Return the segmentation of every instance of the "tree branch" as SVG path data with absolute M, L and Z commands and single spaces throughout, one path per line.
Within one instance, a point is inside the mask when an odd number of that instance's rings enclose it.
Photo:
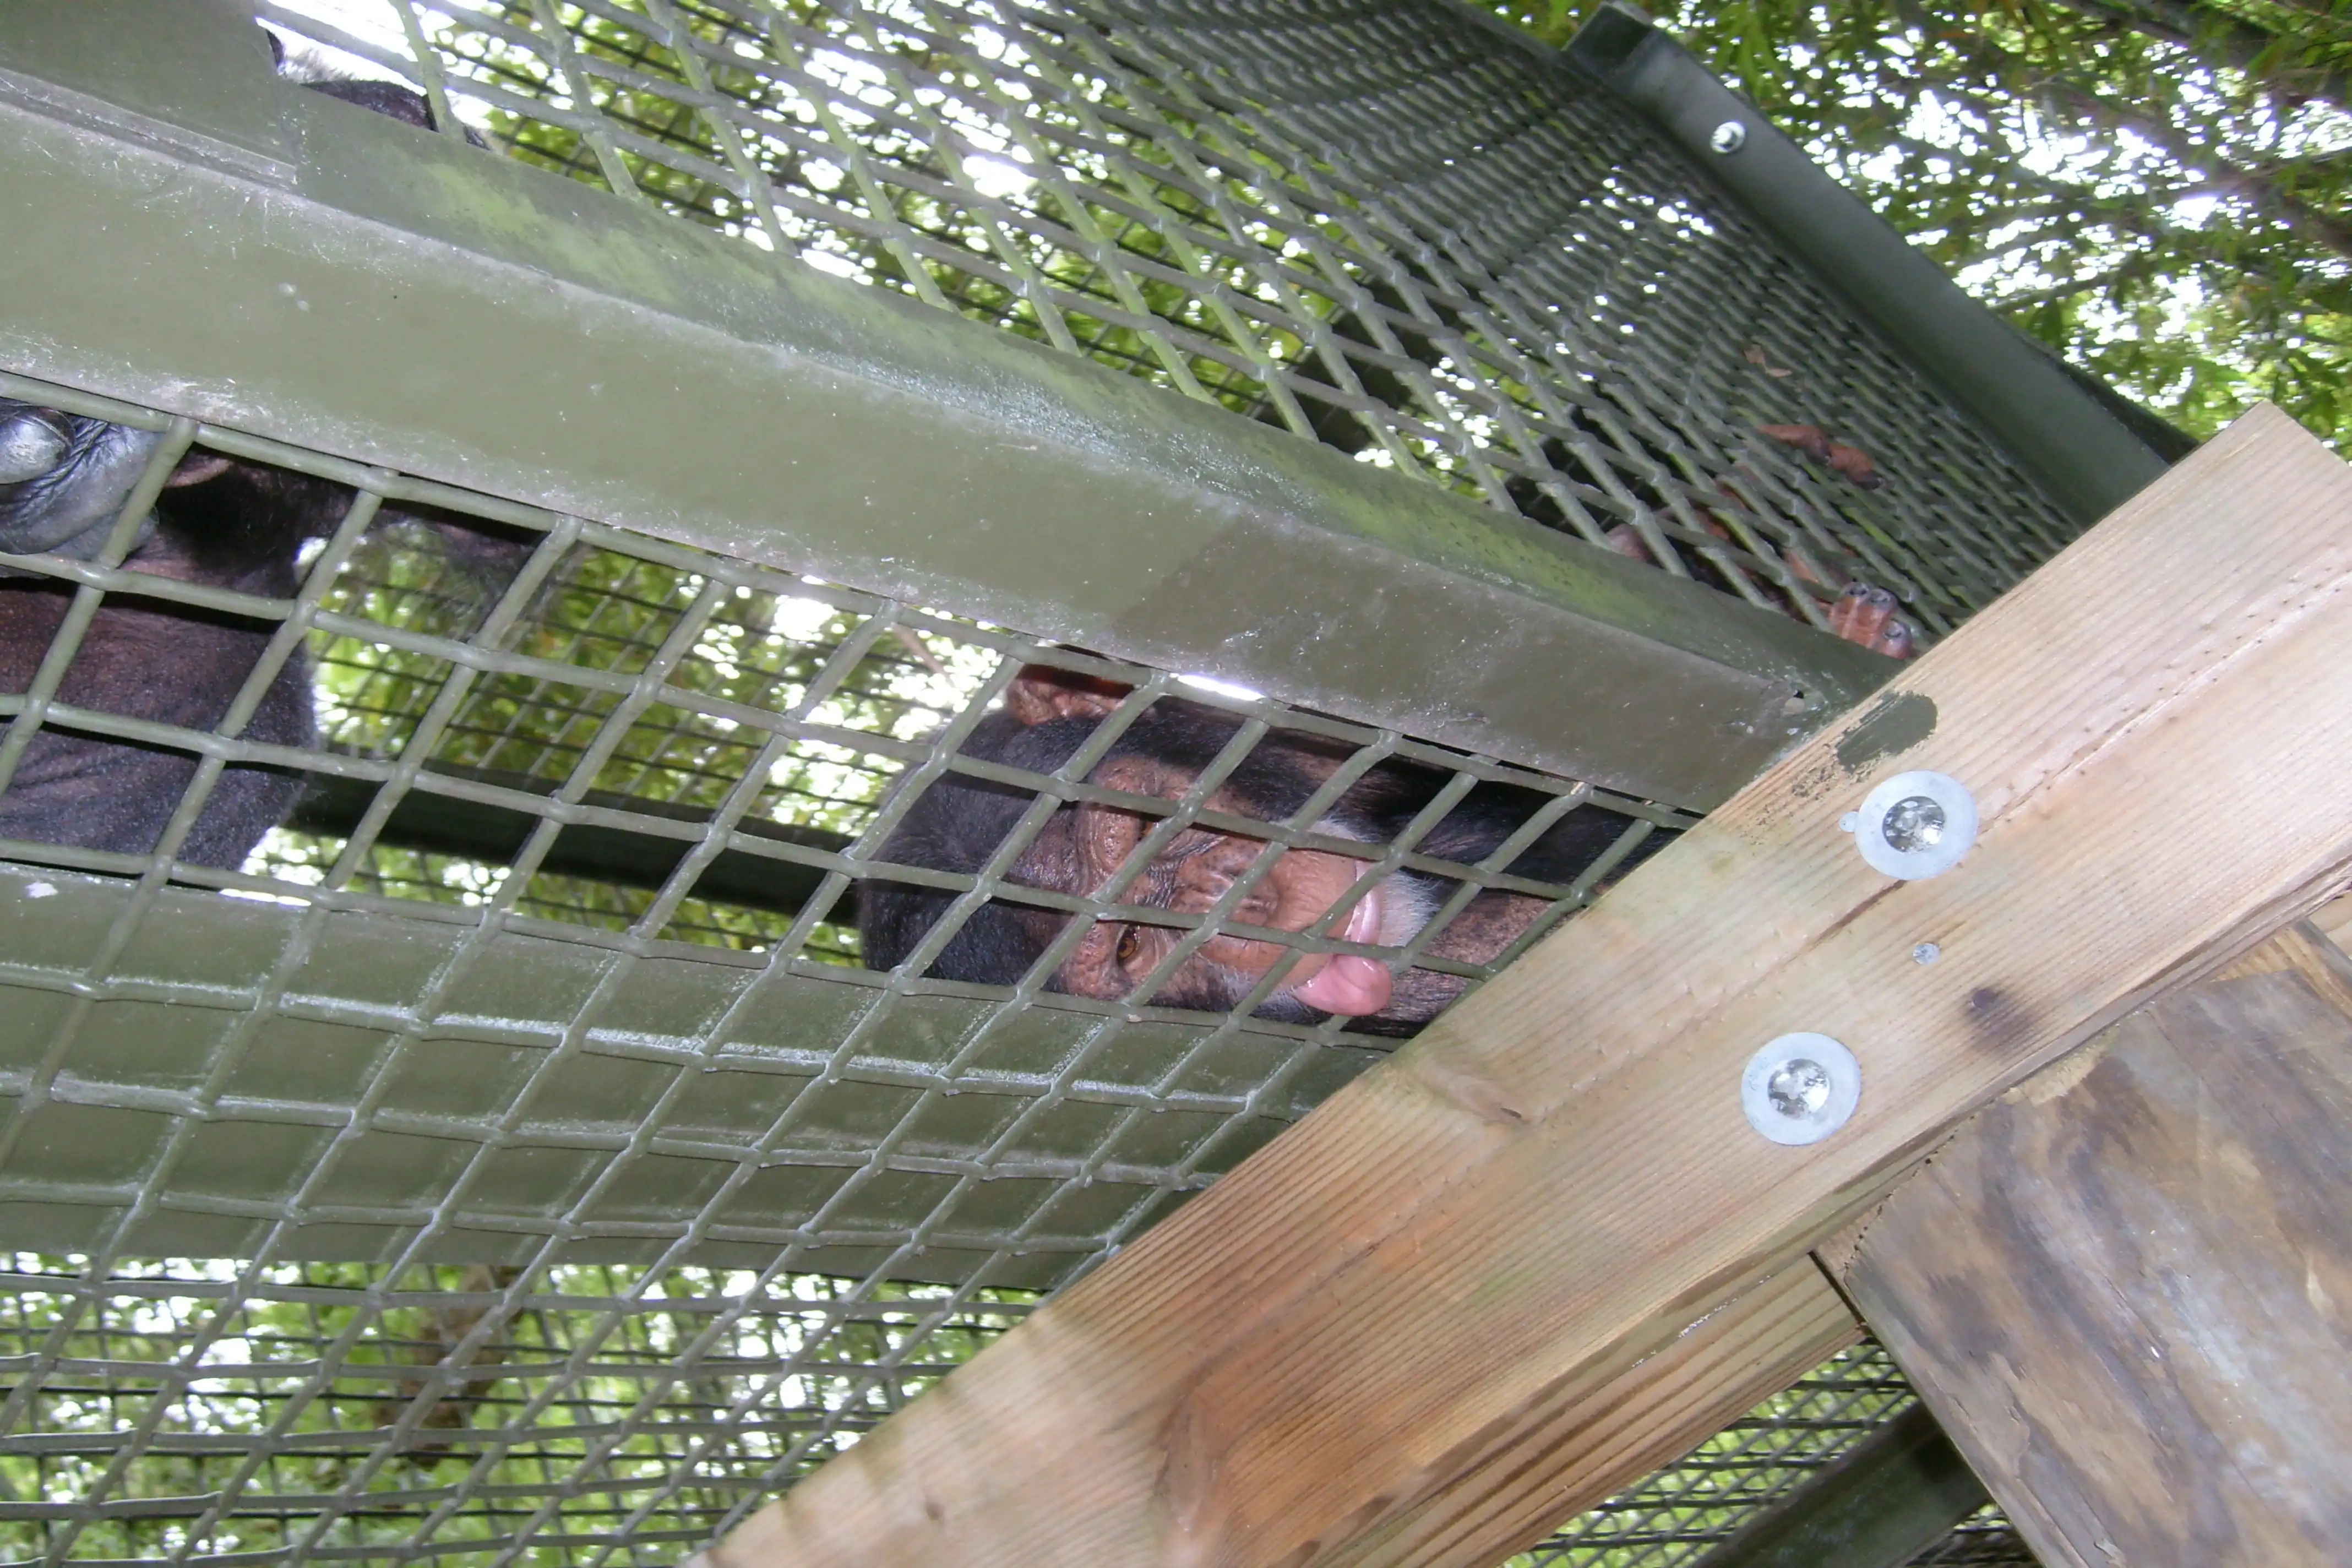
M 2008 48 L 1979 31 L 1968 42 L 1981 60 L 2005 67 L 2012 99 L 2029 99 L 2036 89 L 2105 131 L 2130 130 L 2165 151 L 2184 168 L 2208 170 L 2207 184 L 2241 197 L 2314 241 L 2347 258 L 2352 258 L 2352 223 L 2297 193 L 2280 172 L 2231 160 L 2219 148 L 2200 144 L 2161 115 L 2117 101 L 2061 72 L 2046 68 Z M 1942 89 L 1996 116 L 2009 104 L 1990 100 L 1975 89 L 1947 83 Z M 2138 4 L 2141 0 L 2115 0 L 2119 4 Z
M 2060 4 L 2081 14 L 2122 24 L 2143 35 L 2203 54 L 2257 79 L 2273 89 L 2302 98 L 2322 100 L 2341 110 L 2352 101 L 2352 79 L 2336 67 L 2303 64 L 2293 58 L 2301 40 L 2291 35 L 2276 33 L 2209 5 L 2185 0 L 2059 0 Z

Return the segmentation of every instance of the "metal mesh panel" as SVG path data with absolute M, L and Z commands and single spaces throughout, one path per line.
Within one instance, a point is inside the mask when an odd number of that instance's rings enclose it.
M 0 1518 L 19 1521 L 16 1555 L 421 1558 L 520 1546 L 589 1561 L 706 1536 L 889 1408 L 1035 1299 L 1230 1166 L 1387 1048 L 1347 1028 L 1047 994 L 1059 948 L 1010 991 L 856 969 L 844 900 L 920 786 L 950 771 L 991 770 L 951 751 L 1020 667 L 1045 660 L 1135 688 L 1058 775 L 1025 774 L 1043 800 L 1114 798 L 1174 829 L 1194 822 L 1295 846 L 1446 876 L 1458 889 L 1407 956 L 1472 984 L 1496 970 L 1681 813 L 839 588 L 10 376 L 0 395 L 166 433 L 150 478 L 208 449 L 347 484 L 352 502 L 288 600 L 194 585 L 118 564 L 145 500 L 135 498 L 96 562 L 9 558 L 85 595 L 173 603 L 280 628 L 227 720 L 202 732 L 63 701 L 57 679 L 89 623 L 70 618 L 32 689 L 4 699 L 11 767 L 37 727 L 137 742 L 203 758 L 153 856 L 0 844 L 0 978 L 16 1022 L 0 1036 L 0 1221 L 26 1253 L 15 1283 L 20 1380 L 0 1416 Z M 1504 781 L 1549 799 L 1520 842 L 1571 809 L 1620 821 L 1619 846 L 1570 887 L 1444 860 L 1416 847 L 1435 810 L 1391 845 L 1332 839 L 1317 826 L 1328 799 L 1370 767 L 1407 760 L 1451 776 L 1441 800 Z M 1255 822 L 1215 808 L 1207 784 L 1156 806 L 1084 782 L 1111 735 L 1172 694 L 1240 719 L 1221 770 L 1273 734 L 1313 734 L 1348 759 L 1290 821 Z M 226 766 L 299 769 L 311 783 L 292 820 L 235 869 L 173 858 Z M 1081 915 L 1172 924 L 1205 941 L 1233 922 L 1005 884 L 1041 808 L 982 877 L 920 874 L 970 892 L 938 940 L 992 891 Z M 256 696 L 304 642 L 315 662 L 320 750 L 270 746 L 239 733 Z M 1423 952 L 1480 888 L 1542 897 L 1549 911 L 1488 963 Z M 508 837 L 496 858 L 433 847 L 487 821 Z M 1327 952 L 1335 935 L 1249 928 L 1256 939 Z M 136 1261 L 190 1252 L 236 1263 Z
M 1751 1517 L 1845 1454 L 1881 1424 L 1913 1407 L 1917 1399 L 1882 1347 L 1868 1341 L 1825 1363 L 1674 1464 L 1570 1521 L 1542 1544 L 1512 1560 L 1507 1568 L 1673 1568 L 1701 1561 Z M 1912 1560 L 1906 1568 L 2032 1568 L 2036 1561 L 1993 1506 L 1990 1505 Z
M 722 1521 L 875 1424 L 1027 1310 L 1024 1293 L 967 1288 L 874 1286 L 785 1273 L 555 1268 L 523 1288 L 514 1269 L 203 1263 L 120 1264 L 105 1274 L 16 1254 L 0 1275 L 0 1351 L 17 1375 L 0 1415 L 9 1432 L 0 1457 L 0 1539 L 10 1560 L 504 1562 L 527 1544 L 531 1560 L 668 1563 L 707 1540 Z
M 19 1204 L 119 1215 L 219 1204 L 231 1187 L 274 1194 L 251 1217 L 341 1237 L 381 1232 L 358 1256 L 432 1255 L 453 1223 L 482 1247 L 495 1215 L 537 1215 L 534 1229 L 651 1260 L 662 1247 L 629 1239 L 658 1215 L 673 1244 L 767 1240 L 924 1276 L 1049 1285 L 1228 1166 L 1376 1057 L 1383 1042 L 1346 1030 L 1150 1005 L 1158 981 L 1114 1001 L 1048 994 L 1045 981 L 1089 922 L 1079 919 L 1016 990 L 851 970 L 850 889 L 921 787 L 950 771 L 1032 784 L 1040 800 L 981 878 L 916 869 L 907 880 L 973 891 L 930 938 L 934 952 L 988 897 L 1181 931 L 1195 947 L 1231 927 L 1304 954 L 1349 945 L 1319 927 L 1297 933 L 1140 907 L 1116 883 L 1087 898 L 1013 888 L 1007 873 L 1055 801 L 1101 799 L 1157 819 L 1162 836 L 1195 823 L 1250 836 L 1265 863 L 1294 846 L 1447 878 L 1456 889 L 1402 956 L 1474 984 L 1536 939 L 1655 831 L 1688 820 L 1673 810 L 1050 647 L 1010 633 L 598 527 L 0 376 L 0 393 L 173 432 L 152 461 L 164 471 L 195 441 L 312 469 L 355 486 L 351 512 L 286 602 L 46 556 L 18 560 L 90 588 L 234 612 L 307 636 L 317 659 L 321 752 L 244 739 L 242 702 L 209 734 L 71 705 L 56 697 L 76 622 L 28 692 L 10 699 L 9 767 L 38 724 L 203 755 L 154 858 L 20 842 L 1 847 L 20 862 L 139 877 L 139 895 L 16 873 L 17 928 L 0 973 L 60 1004 L 55 1025 L 19 1037 L 13 1089 L 37 1104 L 67 1079 L 79 1104 L 168 1111 L 109 1131 L 104 1178 L 60 1173 L 37 1115 L 0 1131 L 0 1169 Z M 1437 811 L 1393 845 L 1334 838 L 1318 826 L 1330 798 L 1371 766 L 1408 760 L 1451 775 L 1449 804 L 1479 782 L 1510 782 L 1549 800 L 1519 842 L 1571 809 L 1619 822 L 1619 844 L 1570 887 L 1505 873 L 1517 848 L 1469 867 L 1417 849 Z M 1150 705 L 1176 693 L 1243 721 L 1220 763 L 1228 772 L 1269 732 L 1314 735 L 1349 758 L 1291 822 L 1258 823 L 1212 806 L 1213 776 L 1179 802 L 1147 802 L 1084 782 L 1094 759 Z M 974 762 L 951 751 L 1017 670 L 1038 660 L 1134 686 L 1059 777 Z M 301 769 L 314 781 L 294 819 L 234 870 L 171 858 L 230 763 Z M 309 1086 L 302 1120 L 341 1131 L 240 1148 L 229 1169 L 189 1178 L 178 1146 L 213 1117 L 258 1113 L 288 1073 Z M 446 1140 L 395 1212 L 332 1221 L 310 1211 L 353 1203 L 337 1163 L 395 1159 L 398 1142 L 369 1148 L 374 1116 Z M 365 532 L 386 506 L 424 508 L 444 531 L 477 521 L 507 531 L 492 575 L 434 577 L 416 567 L 418 521 Z M 1426 952 L 1480 889 L 1546 899 L 1549 911 L 1487 963 Z M 206 887 L 256 898 L 231 947 L 179 945 L 168 917 Z M 498 861 L 434 852 L 437 834 L 509 823 Z M 629 1163 L 676 1143 L 666 1181 L 633 1173 L 628 1204 L 604 1197 Z M 513 1158 L 510 1142 L 566 1155 L 562 1177 Z M 479 1214 L 469 1221 L 436 1208 L 462 1191 Z M 397 924 L 336 922 L 337 913 L 408 916 Z M 248 697 L 278 669 L 267 658 L 247 678 Z
M 2035 1568 L 2039 1561 L 1995 1505 L 1989 1505 L 1959 1525 L 1943 1540 L 1916 1555 L 1906 1568 Z
M 277 631 L 229 721 L 189 731 L 58 700 L 73 621 L 40 680 L 1 702 L 0 787 L 39 726 L 181 751 L 202 763 L 152 858 L 0 844 L 0 984 L 17 1021 L 0 1049 L 0 1215 L 22 1253 L 4 1289 L 16 1382 L 0 1409 L 0 1527 L 13 1558 L 667 1561 L 723 1528 L 1378 1058 L 1385 1043 L 1346 1029 L 1047 994 L 1050 959 L 1011 991 L 865 972 L 844 901 L 897 818 L 1027 660 L 1132 685 L 1103 738 L 1178 692 L 1244 720 L 1238 748 L 1286 729 L 1347 749 L 1357 773 L 1394 758 L 1622 818 L 1620 850 L 1570 887 L 1318 835 L 1313 817 L 1237 823 L 1189 797 L 1158 815 L 1365 859 L 1544 898 L 1549 912 L 1488 963 L 1427 952 L 1457 900 L 1405 956 L 1475 984 L 1588 897 L 1611 866 L 1685 816 L 1666 807 L 1051 647 L 1053 628 L 993 626 L 9 375 L 0 394 L 166 433 L 152 479 L 194 448 L 315 473 L 351 489 L 351 510 L 285 600 L 199 587 L 122 567 L 132 516 L 97 563 L 23 562 L 78 589 L 247 616 Z M 2023 477 L 1618 106 L 1432 4 L 1218 5 L 289 4 L 258 7 L 275 24 L 404 78 L 495 148 L 1528 515 L 1818 624 L 1824 595 L 1851 575 L 1894 588 L 1930 635 L 1990 599 L 2072 531 Z M 1539 1560 L 1666 1563 L 1895 1405 L 1884 1365 L 1840 1363 Z M 174 857 L 227 765 L 299 770 L 309 790 L 289 823 L 235 869 Z M 315 667 L 321 749 L 271 748 L 240 731 L 275 671 L 306 647 Z M 1865 489 L 1757 431 L 1809 421 L 1867 450 L 1887 484 Z M 1081 916 L 1166 921 L 1107 891 L 1035 902 Z M 1084 758 L 1029 784 L 1053 799 L 1089 799 Z M 956 920 L 1003 884 L 1014 844 L 965 889 Z M 1253 932 L 1304 954 L 1341 946 L 1329 931 Z
M 1301 5 L 1289 0 L 1073 4 L 665 0 L 420 5 L 409 0 L 275 0 L 264 17 L 430 93 L 454 134 L 468 122 L 500 149 L 830 269 L 981 319 L 1557 526 L 1821 625 L 1825 598 L 1853 578 L 1891 588 L 1930 638 L 2017 580 L 2074 531 L 2025 478 L 1630 111 L 1554 61 L 1512 47 L 1440 0 Z M 1865 490 L 1758 432 L 1759 426 L 1814 424 L 1868 454 L 1885 488 Z

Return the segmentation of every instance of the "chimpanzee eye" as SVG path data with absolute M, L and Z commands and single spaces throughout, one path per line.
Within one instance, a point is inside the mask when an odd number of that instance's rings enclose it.
M 1140 957 L 1142 945 L 1136 928 L 1131 925 L 1123 928 L 1115 951 L 1116 959 L 1122 966 L 1132 965 Z

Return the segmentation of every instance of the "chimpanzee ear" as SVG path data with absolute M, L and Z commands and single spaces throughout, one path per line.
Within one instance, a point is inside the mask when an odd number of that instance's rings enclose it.
M 1024 668 L 1005 689 L 1005 711 L 1024 726 L 1071 718 L 1099 719 L 1110 714 L 1132 689 L 1118 683 L 1048 666 L 1033 664 Z

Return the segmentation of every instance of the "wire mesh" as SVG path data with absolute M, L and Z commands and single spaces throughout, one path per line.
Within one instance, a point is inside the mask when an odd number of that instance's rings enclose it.
M 1867 1340 L 1821 1366 L 1677 1461 L 1565 1524 L 1543 1543 L 1511 1560 L 1506 1568 L 1672 1568 L 1701 1562 L 1759 1510 L 1775 1503 L 1854 1447 L 1880 1425 L 1916 1405 L 1916 1397 L 1881 1345 Z M 1904 1568 L 2032 1568 L 2036 1561 L 1994 1507 L 1989 1504 L 1943 1539 L 1910 1559 Z
M 1542 900 L 1544 912 L 1501 951 L 1472 962 L 1433 949 L 1460 900 L 1395 958 L 1475 984 L 1574 908 L 1680 812 L 1054 647 L 1031 636 L 9 375 L 0 395 L 162 433 L 153 481 L 192 451 L 304 472 L 341 486 L 342 512 L 283 597 L 204 585 L 126 564 L 131 512 L 95 562 L 18 558 L 85 607 L 130 599 L 265 627 L 268 643 L 220 724 L 175 727 L 61 696 L 85 615 L 1 712 L 0 783 L 45 729 L 170 751 L 192 763 L 152 854 L 0 844 L 0 981 L 19 1020 L 0 1057 L 0 1214 L 24 1247 L 4 1288 L 14 1382 L 0 1409 L 0 1526 L 16 1560 L 666 1562 L 730 1525 L 1376 1059 L 1387 1043 L 1348 1028 L 1049 991 L 1055 951 L 1009 989 L 864 971 L 846 900 L 897 822 L 1024 665 L 1041 662 L 1131 688 L 1104 738 L 1180 695 L 1264 734 L 1310 733 L 1360 772 L 1394 760 L 1621 819 L 1621 847 L 1572 886 L 1318 833 L 1315 816 L 1236 821 L 1199 795 L 1143 810 L 1170 831 L 1206 822 L 1278 851 L 1307 847 Z M 1893 588 L 1931 637 L 2021 576 L 2072 531 L 2034 487 L 1622 109 L 1432 3 L 1092 5 L 284 2 L 257 8 L 291 38 L 413 83 L 453 132 L 816 266 L 1011 330 L 1808 619 L 1851 577 Z M 1902 1401 L 1885 1363 L 1848 1358 L 1539 1552 L 1539 1563 L 1680 1563 Z M 240 866 L 182 855 L 222 780 L 252 766 L 307 780 L 293 816 Z M 965 921 L 990 897 L 1211 941 L 1228 917 L 1174 923 L 1118 889 L 1042 899 L 1003 875 L 1035 823 L 977 875 L 946 877 Z M 319 743 L 273 746 L 241 728 L 278 670 L 310 660 Z M 1865 451 L 1883 484 L 1869 489 L 1759 427 L 1810 423 Z M 1080 763 L 1022 781 L 1048 800 L 1104 799 Z M 1326 929 L 1247 931 L 1300 956 L 1344 949 Z
M 1818 625 L 1840 586 L 1862 579 L 1895 592 L 1930 639 L 2032 568 L 2075 531 L 2028 479 L 1633 113 L 1556 60 L 1514 46 L 1443 0 L 594 0 L 591 3 L 269 0 L 260 15 L 336 63 L 408 82 L 497 149 L 851 279 L 911 295 L 1527 516 Z M 1823 430 L 1865 459 L 1860 470 L 1812 459 L 1768 430 Z
M 669 1563 L 703 1542 L 731 1514 L 869 1428 L 1028 1310 L 1028 1293 L 971 1288 L 871 1286 L 776 1272 L 556 1267 L 523 1287 L 519 1270 L 481 1266 L 405 1270 L 316 1264 L 119 1263 L 104 1275 L 18 1254 L 0 1272 L 0 1351 L 17 1375 L 1 1414 L 9 1432 L 0 1459 L 0 1538 L 13 1561 L 501 1561 Z
M 1956 1527 L 1946 1538 L 1921 1552 L 1904 1568 L 2035 1568 L 2039 1561 L 2023 1540 L 1994 1505 L 1989 1505 Z
M 108 631 L 69 616 L 27 689 L 1 699 L 14 744 L 53 731 L 197 758 L 150 855 L 29 840 L 0 843 L 0 977 L 18 1020 L 0 1045 L 0 1217 L 19 1245 L 16 1404 L 0 1409 L 0 1464 L 17 1556 L 242 1561 L 531 1554 L 597 1562 L 708 1537 L 1375 1060 L 1390 1043 L 1350 1027 L 1160 1005 L 1155 979 L 1108 998 L 1050 991 L 1067 939 L 1012 987 L 860 969 L 847 903 L 914 799 L 939 777 L 1013 778 L 1054 804 L 1102 799 L 1159 825 L 1247 835 L 1261 863 L 1302 849 L 1440 878 L 1454 895 L 1393 957 L 1472 985 L 1583 902 L 1623 858 L 1689 819 L 1677 812 L 928 611 L 27 380 L 0 375 L 0 395 L 163 433 L 151 474 L 212 454 L 331 480 L 338 514 L 285 598 L 155 574 L 123 558 L 138 493 L 96 560 L 10 556 L 12 568 L 95 601 L 240 619 L 270 631 L 226 718 L 207 731 L 116 710 L 60 679 Z M 1171 700 L 1225 717 L 1220 778 L 1273 741 L 1310 739 L 1335 760 L 1331 779 L 1286 819 L 1240 816 L 1204 784 L 1163 802 L 1095 784 L 1087 770 L 1117 734 Z M 956 750 L 1019 671 L 1046 665 L 1128 688 L 1090 747 L 1052 775 L 972 761 Z M 1050 816 L 1039 810 L 980 874 L 901 871 L 963 895 L 933 946 L 993 898 L 1097 921 L 1147 921 L 1195 946 L 1235 929 L 1298 955 L 1349 948 L 1329 920 L 1299 931 L 1131 903 L 1126 879 L 1081 895 L 1023 888 L 1008 870 Z M 250 765 L 299 773 L 309 782 L 290 820 L 235 867 L 180 855 L 221 780 Z M 1448 783 L 1393 841 L 1332 837 L 1322 814 L 1349 780 L 1408 763 Z M 1475 864 L 1444 858 L 1423 839 L 1471 789 L 1505 784 L 1542 804 L 1515 842 Z M 1570 811 L 1612 822 L 1616 845 L 1570 885 L 1513 871 L 1525 841 Z M 254 696 L 308 649 L 320 736 L 310 751 L 243 735 Z M 1447 925 L 1490 889 L 1540 907 L 1507 947 L 1473 960 L 1444 947 Z M 703 896 L 732 856 L 748 904 Z M 449 851 L 490 819 L 500 857 Z

